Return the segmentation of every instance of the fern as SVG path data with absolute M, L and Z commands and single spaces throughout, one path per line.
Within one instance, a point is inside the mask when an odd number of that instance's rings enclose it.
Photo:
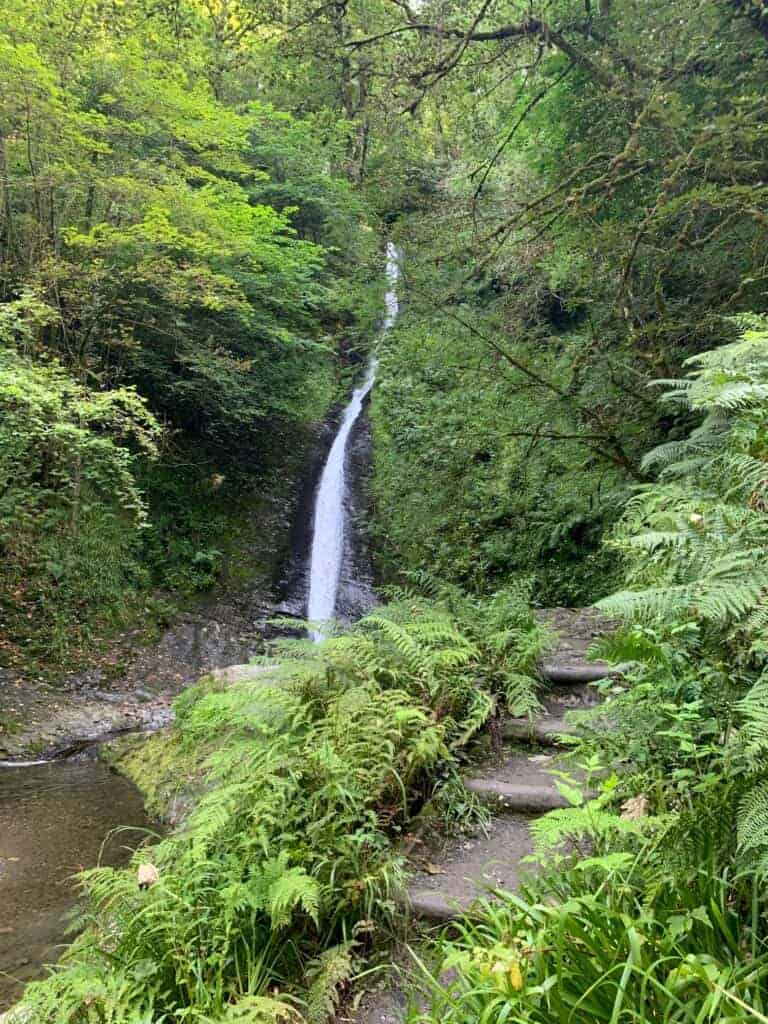
M 738 703 L 736 707 L 737 712 L 742 716 L 741 734 L 744 742 L 747 755 L 753 762 L 762 757 L 768 752 L 768 675 L 763 674 L 754 684 L 748 692 Z
M 747 853 L 760 852 L 764 858 L 768 852 L 768 782 L 763 782 L 755 788 L 742 799 L 739 809 L 738 830 L 738 842 L 741 850 Z
M 531 822 L 530 829 L 534 842 L 536 854 L 540 856 L 559 848 L 565 849 L 575 847 L 581 851 L 581 844 L 586 840 L 591 848 L 603 853 L 620 836 L 643 836 L 658 820 L 653 818 L 626 819 L 607 808 L 611 799 L 601 796 L 593 800 L 587 800 L 580 805 L 554 810 Z
M 518 715 L 532 714 L 539 706 L 537 664 L 549 638 L 529 609 L 530 584 L 525 580 L 496 593 L 488 600 L 472 599 L 427 577 L 425 581 L 434 597 L 426 598 L 411 591 L 391 590 L 392 602 L 359 621 L 350 631 L 329 637 L 320 645 L 292 638 L 277 641 L 274 652 L 297 666 L 307 697 L 316 685 L 316 668 L 323 664 L 330 680 L 366 680 L 374 685 L 394 689 L 399 688 L 435 708 L 451 728 L 450 747 L 463 746 L 497 708 L 497 697 L 502 697 L 511 713 Z M 308 646 L 313 648 L 307 661 Z
M 240 1022 L 240 1024 L 303 1024 L 304 1018 L 299 1011 L 288 1003 L 275 998 L 260 996 L 248 996 L 227 1007 L 221 1017 L 201 1019 L 201 1024 L 230 1024 L 230 1022 Z
M 669 389 L 665 396 L 704 416 L 702 422 L 687 438 L 662 445 L 646 456 L 645 467 L 660 472 L 660 483 L 645 487 L 628 505 L 611 543 L 625 555 L 631 587 L 599 603 L 608 614 L 631 619 L 660 620 L 687 617 L 700 620 L 722 631 L 735 626 L 748 632 L 759 645 L 766 629 L 765 595 L 768 590 L 768 526 L 763 507 L 768 478 L 768 462 L 763 439 L 768 428 L 768 329 L 765 322 L 752 322 L 741 340 L 688 361 L 694 368 L 686 381 L 664 382 Z
M 505 673 L 502 682 L 504 699 L 508 713 L 514 717 L 532 716 L 542 707 L 534 688 L 532 688 L 530 676 L 511 671 Z
M 342 988 L 350 981 L 354 968 L 351 952 L 351 944 L 345 943 L 326 950 L 306 967 L 306 976 L 309 986 L 306 1002 L 305 1017 L 307 1024 L 324 1024 L 334 1017 L 339 1005 Z
M 632 627 L 620 629 L 591 646 L 588 653 L 590 658 L 606 661 L 615 665 L 638 665 L 657 668 L 670 666 L 671 654 L 668 646 L 661 642 L 656 634 L 636 625 Z
M 281 870 L 279 875 L 270 885 L 267 904 L 273 928 L 280 928 L 290 923 L 293 911 L 299 906 L 318 926 L 318 917 L 320 909 L 320 890 L 317 882 L 309 877 L 304 869 L 296 867 L 287 869 L 281 857 L 277 862 Z

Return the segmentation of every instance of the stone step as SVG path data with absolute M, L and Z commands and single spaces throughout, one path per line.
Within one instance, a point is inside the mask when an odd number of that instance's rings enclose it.
M 594 608 L 551 608 L 538 610 L 536 615 L 540 623 L 549 629 L 555 636 L 558 655 L 562 660 L 584 661 L 587 653 L 596 641 L 612 634 L 616 628 L 616 623 L 602 615 Z
M 433 856 L 440 870 L 436 872 L 425 869 L 416 872 L 403 898 L 403 904 L 410 916 L 434 923 L 449 921 L 467 911 L 478 898 L 489 895 L 492 889 L 514 890 L 518 887 L 521 870 L 521 860 L 532 852 L 533 846 L 529 830 L 529 819 L 521 815 L 505 816 L 492 819 L 487 835 L 453 840 Z
M 411 917 L 430 923 L 447 923 L 467 912 L 470 904 L 463 905 L 450 900 L 447 896 L 437 891 L 433 892 L 415 890 L 408 893 L 404 901 L 404 906 Z
M 501 734 L 503 739 L 529 743 L 549 747 L 568 745 L 560 740 L 560 736 L 572 736 L 576 734 L 576 727 L 561 717 L 547 715 L 532 721 L 527 718 L 508 718 L 503 720 L 501 726 Z
M 612 633 L 615 629 L 615 623 L 603 616 L 595 608 L 568 609 L 564 608 L 541 609 L 536 613 L 539 621 L 553 631 L 556 637 L 554 649 L 548 656 L 543 658 L 539 668 L 543 677 L 552 683 L 567 684 L 587 683 L 622 674 L 621 668 L 603 661 L 593 662 L 587 660 L 589 650 L 596 641 Z
M 550 683 L 562 685 L 576 685 L 594 682 L 608 678 L 620 678 L 623 674 L 620 666 L 613 666 L 606 662 L 592 662 L 562 661 L 554 659 L 542 663 L 539 668 L 541 675 Z
M 555 766 L 555 758 L 550 755 L 534 755 L 515 753 L 507 756 L 500 762 L 486 767 L 484 771 L 464 781 L 467 789 L 481 798 L 490 808 L 506 812 L 514 812 L 529 816 L 542 814 L 554 809 L 568 806 L 568 802 L 561 795 L 551 771 Z
M 551 810 L 568 806 L 568 803 L 557 790 L 553 791 L 547 787 L 534 786 L 523 784 L 508 783 L 492 779 L 467 779 L 466 788 L 493 807 L 520 813 L 541 814 Z
M 488 834 L 470 839 L 454 839 L 422 861 L 401 900 L 411 917 L 433 925 L 444 925 L 469 912 L 479 898 L 492 898 L 492 890 L 515 891 L 519 886 L 520 874 L 534 868 L 521 862 L 533 851 L 529 827 L 532 816 L 568 806 L 547 769 L 553 765 L 553 754 L 517 751 L 465 781 L 468 790 L 497 812 L 492 816 Z M 509 718 L 500 722 L 503 739 L 538 744 L 546 749 L 558 746 L 557 735 L 573 736 L 577 729 L 563 718 L 568 711 L 589 708 L 601 699 L 592 682 L 621 675 L 621 670 L 604 662 L 586 662 L 587 652 L 596 639 L 611 633 L 615 625 L 592 609 L 555 609 L 540 610 L 539 620 L 559 634 L 555 649 L 539 668 L 547 685 L 542 687 L 542 713 L 537 721 Z M 405 1019 L 405 999 L 395 999 L 392 993 L 401 994 L 396 984 L 357 1018 L 359 1024 L 398 1024 Z
M 559 736 L 567 737 L 577 735 L 577 726 L 565 719 L 568 712 L 589 711 L 601 704 L 602 700 L 594 687 L 580 683 L 569 686 L 556 686 L 541 695 L 542 711 L 533 721 L 527 717 L 509 717 L 501 720 L 501 734 L 504 739 L 508 740 L 545 746 L 566 746 L 568 741 L 560 741 Z
M 563 685 L 549 684 L 541 689 L 539 696 L 546 713 L 559 717 L 571 710 L 588 710 L 603 702 L 603 698 L 594 685 L 580 683 Z
M 558 754 L 534 754 L 518 752 L 506 755 L 499 763 L 488 765 L 482 773 L 465 780 L 466 788 L 480 797 L 484 804 L 498 813 L 516 813 L 529 819 L 557 809 L 569 807 L 570 803 L 558 790 L 557 773 L 559 767 Z M 569 776 L 583 779 L 583 772 L 570 768 Z

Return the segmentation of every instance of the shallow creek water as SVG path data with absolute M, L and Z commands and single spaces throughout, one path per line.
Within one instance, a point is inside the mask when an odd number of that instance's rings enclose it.
M 44 973 L 43 965 L 55 961 L 67 936 L 68 918 L 76 902 L 76 890 L 72 875 L 81 869 L 101 864 L 115 865 L 125 863 L 151 826 L 145 814 L 140 794 L 130 783 L 91 757 L 82 755 L 79 759 L 13 768 L 0 768 L 0 1012 L 19 996 L 24 983 Z M 110 835 L 111 831 L 122 826 L 131 829 Z

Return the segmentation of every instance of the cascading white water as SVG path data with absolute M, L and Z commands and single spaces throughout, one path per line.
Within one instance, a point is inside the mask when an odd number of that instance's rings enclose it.
M 361 412 L 364 401 L 373 386 L 378 362 L 372 357 L 364 381 L 354 392 L 346 409 L 323 470 L 315 501 L 307 616 L 311 622 L 324 622 L 332 619 L 335 613 L 343 556 L 346 510 L 345 506 L 346 488 L 346 448 L 351 431 Z M 386 270 L 389 286 L 385 296 L 386 312 L 382 331 L 388 330 L 395 322 L 398 312 L 396 285 L 399 274 L 398 251 L 392 243 L 388 243 Z M 312 634 L 314 641 L 322 640 L 323 634 L 317 631 Z

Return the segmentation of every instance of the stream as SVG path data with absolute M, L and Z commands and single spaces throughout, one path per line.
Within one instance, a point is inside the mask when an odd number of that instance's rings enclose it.
M 66 943 L 69 922 L 77 897 L 75 873 L 98 864 L 114 866 L 125 864 L 151 828 L 139 791 L 127 780 L 98 761 L 95 746 L 73 758 L 36 763 L 0 764 L 0 1013 L 18 999 L 25 983 L 44 974 L 44 965 L 54 963 Z M 322 639 L 321 625 L 352 608 L 343 608 L 342 591 L 359 583 L 349 549 L 355 545 L 350 521 L 354 511 L 354 481 L 350 481 L 350 442 L 375 379 L 378 361 L 372 357 L 361 385 L 355 389 L 343 415 L 322 471 L 313 502 L 311 551 L 302 555 L 309 570 L 303 588 L 307 603 L 307 618 L 318 625 L 313 638 Z M 382 332 L 394 325 L 398 312 L 397 285 L 400 255 L 392 243 L 388 243 L 386 267 L 388 286 Z M 179 652 L 172 648 L 168 663 L 179 673 Z
M 131 850 L 139 846 L 149 825 L 140 793 L 130 782 L 106 768 L 92 753 L 74 759 L 0 770 L 0 1012 L 19 996 L 24 983 L 42 974 L 41 966 L 55 961 L 67 936 L 68 918 L 77 897 L 73 873 L 96 864 L 113 865 L 126 864 Z M 113 829 L 126 829 L 111 835 Z

